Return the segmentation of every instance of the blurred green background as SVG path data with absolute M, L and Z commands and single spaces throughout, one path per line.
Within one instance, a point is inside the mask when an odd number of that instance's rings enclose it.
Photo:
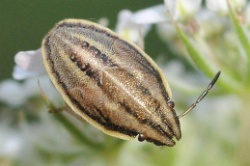
M 106 17 L 109 21 L 109 28 L 114 29 L 117 21 L 117 14 L 123 9 L 128 9 L 134 12 L 135 11 L 157 4 L 163 3 L 163 0 L 70 0 L 27 0 L 17 1 L 13 0 L 0 0 L 0 21 L 1 19 L 0 28 L 0 81 L 4 79 L 12 77 L 12 71 L 14 64 L 14 56 L 18 51 L 35 50 L 40 47 L 41 41 L 47 32 L 59 21 L 66 18 L 79 18 L 91 20 L 97 22 L 101 17 Z M 167 48 L 159 39 L 154 30 L 146 37 L 145 45 L 146 51 L 149 55 L 158 55 L 161 53 L 167 53 Z

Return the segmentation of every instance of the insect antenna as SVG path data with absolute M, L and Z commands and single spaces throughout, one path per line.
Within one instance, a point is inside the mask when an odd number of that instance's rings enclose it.
M 190 105 L 190 106 L 186 111 L 179 115 L 177 116 L 180 118 L 184 116 L 196 107 L 196 106 L 209 92 L 212 88 L 214 84 L 215 84 L 219 77 L 221 72 L 219 71 L 214 77 L 207 87 L 206 90 L 201 93 L 201 94 L 194 103 Z

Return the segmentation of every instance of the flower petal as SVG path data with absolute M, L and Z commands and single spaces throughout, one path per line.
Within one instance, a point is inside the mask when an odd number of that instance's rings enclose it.
M 0 101 L 9 105 L 13 107 L 17 107 L 25 103 L 30 97 L 38 95 L 41 93 L 38 86 L 38 79 L 39 81 L 42 89 L 48 98 L 52 100 L 52 102 L 58 104 L 61 100 L 61 98 L 59 93 L 55 88 L 51 82 L 48 76 L 44 75 L 46 76 L 31 78 L 26 80 L 22 83 L 19 82 L 15 80 L 10 79 L 0 82 Z
M 170 11 L 174 20 L 185 20 L 189 19 L 189 18 L 194 16 L 199 10 L 201 6 L 201 0 L 177 0 L 171 1 L 165 0 L 165 5 Z
M 164 5 L 162 3 L 161 5 L 157 5 L 152 7 L 137 11 L 132 17 L 132 19 L 135 23 L 140 24 L 151 24 L 163 22 L 170 20 L 168 18 L 167 11 Z
M 136 43 L 140 43 L 139 42 L 141 39 L 141 37 L 144 37 L 150 29 L 150 25 L 148 24 L 143 24 L 143 25 L 136 23 L 133 16 L 134 16 L 132 12 L 128 10 L 123 10 L 119 13 L 118 17 L 118 21 L 116 27 L 116 32 L 123 37 Z
M 14 68 L 13 77 L 16 79 L 23 79 L 33 77 L 41 74 L 45 72 L 45 69 L 43 65 L 43 62 L 41 53 L 41 49 L 37 49 L 39 50 L 31 51 L 21 51 L 16 54 L 15 59 L 16 65 Z
M 228 12 L 227 0 L 206 0 L 206 5 L 208 9 L 222 15 L 226 15 Z M 236 0 L 232 1 L 229 1 L 231 6 L 234 8 L 241 8 L 245 6 L 246 4 L 246 0 Z
M 164 0 L 165 8 L 168 9 L 172 16 L 175 21 L 177 18 L 176 13 L 177 15 L 177 6 L 178 0 L 174 0 L 168 1 L 170 0 Z
M 15 106 L 14 107 L 18 106 L 22 104 L 26 101 L 27 97 L 27 95 L 23 90 L 23 88 L 21 84 L 13 80 L 5 80 L 1 82 L 0 87 L 0 101 L 1 101 L 11 106 Z

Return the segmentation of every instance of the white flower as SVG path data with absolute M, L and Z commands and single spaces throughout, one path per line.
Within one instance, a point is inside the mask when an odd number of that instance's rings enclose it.
M 121 36 L 137 44 L 141 42 L 143 37 L 145 36 L 150 29 L 150 25 L 149 24 L 145 24 L 141 22 L 137 23 L 132 12 L 128 10 L 123 10 L 119 13 L 118 18 L 118 20 L 115 31 Z
M 158 5 L 143 9 L 136 12 L 135 13 L 132 19 L 132 20 L 138 24 L 150 24 L 166 22 L 170 21 L 169 17 L 168 12 L 170 12 L 174 20 L 178 20 L 182 21 L 194 16 L 199 10 L 201 5 L 201 0 L 172 0 L 174 1 L 165 0 L 165 5 L 163 4 Z
M 200 10 L 196 17 L 196 21 L 197 21 L 199 27 L 199 31 L 198 32 L 200 37 L 205 38 L 211 36 L 212 36 L 215 34 L 221 33 L 228 24 L 228 20 L 224 17 L 218 17 L 215 13 L 210 10 L 206 9 L 208 8 L 202 8 L 204 9 Z M 211 28 L 212 27 L 214 28 Z
M 0 101 L 1 101 L 9 105 L 16 106 L 20 105 L 25 102 L 27 97 L 26 93 L 23 93 L 23 87 L 17 82 L 13 80 L 4 80 L 6 81 L 2 81 L 0 85 Z
M 42 76 L 44 77 L 37 77 L 25 80 L 22 84 L 14 80 L 5 80 L 0 83 L 0 101 L 9 105 L 13 107 L 17 107 L 25 103 L 31 97 L 37 95 L 41 95 L 38 86 L 38 79 L 40 83 L 42 88 L 45 92 L 45 93 L 50 99 L 54 99 L 53 102 L 59 102 L 54 100 L 57 99 L 59 95 L 58 93 L 51 83 L 48 77 L 46 76 Z
M 222 15 L 226 15 L 228 12 L 227 0 L 206 0 L 206 5 L 208 9 Z M 246 0 L 228 0 L 231 6 L 236 9 L 244 7 L 246 4 Z
M 37 76 L 45 72 L 44 65 L 43 67 L 43 62 L 41 53 L 41 49 L 37 49 L 39 50 L 31 51 L 22 51 L 18 52 L 15 56 L 15 59 L 16 65 L 14 69 L 13 76 L 14 78 L 19 80 L 22 79 L 30 78 L 36 76 Z
M 163 4 L 161 4 L 159 5 L 154 6 L 144 9 L 140 10 L 134 13 L 133 17 L 132 18 L 133 22 L 137 23 L 138 24 L 152 24 L 156 23 L 169 21 L 168 16 L 168 14 L 166 8 Z
M 166 6 L 169 7 L 170 11 L 172 14 L 174 19 L 177 20 L 184 20 L 189 19 L 189 18 L 194 16 L 199 10 L 201 6 L 201 0 L 173 0 L 175 1 L 164 0 Z M 175 8 L 177 9 L 172 9 L 171 11 L 171 8 Z

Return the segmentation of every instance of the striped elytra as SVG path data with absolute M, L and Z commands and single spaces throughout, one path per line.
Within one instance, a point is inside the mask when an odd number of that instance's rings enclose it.
M 97 24 L 85 20 L 71 19 L 67 19 L 58 23 L 44 38 L 42 44 L 42 51 L 44 64 L 51 80 L 63 98 L 74 114 L 87 121 L 105 133 L 122 139 L 129 140 L 138 136 L 138 140 L 152 142 L 157 145 L 166 146 L 171 146 L 175 145 L 174 139 L 180 140 L 181 136 L 179 118 L 176 114 L 174 108 L 174 103 L 170 101 L 171 95 L 171 91 L 167 82 L 161 71 L 150 57 L 134 44 L 125 40 L 110 30 Z M 217 73 L 217 77 L 212 81 L 207 89 L 193 105 L 189 111 L 194 108 L 199 101 L 204 98 L 219 76 Z

